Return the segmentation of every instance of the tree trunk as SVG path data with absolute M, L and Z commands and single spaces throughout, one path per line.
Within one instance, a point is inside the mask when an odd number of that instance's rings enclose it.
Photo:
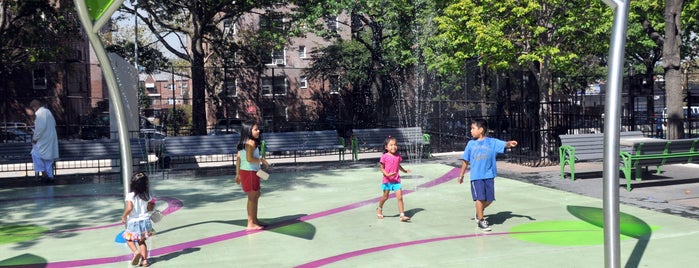
M 546 135 L 547 132 L 537 131 L 539 130 L 546 130 L 550 128 L 549 124 L 550 110 L 549 104 L 550 92 L 550 83 L 552 75 L 548 67 L 550 64 L 550 59 L 544 59 L 544 62 L 539 64 L 538 68 L 539 70 L 539 74 L 537 79 L 539 92 L 539 103 L 538 120 L 539 126 L 536 133 L 541 143 L 541 158 L 548 162 L 555 154 L 553 150 L 556 148 L 551 147 L 553 137 L 549 135 Z
M 663 47 L 663 62 L 665 85 L 668 121 L 667 126 L 667 139 L 679 139 L 684 137 L 684 125 L 683 127 L 684 115 L 682 101 L 681 73 L 680 68 L 681 23 L 680 17 L 683 4 L 683 0 L 666 0 L 665 7 L 665 37 Z
M 202 40 L 197 33 L 192 38 L 192 61 L 191 59 L 192 87 L 192 135 L 206 135 L 206 125 L 207 121 L 206 114 L 206 77 L 204 65 L 204 56 L 202 42 Z

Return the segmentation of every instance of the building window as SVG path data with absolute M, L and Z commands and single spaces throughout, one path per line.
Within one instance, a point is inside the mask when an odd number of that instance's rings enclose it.
M 325 21 L 329 31 L 332 32 L 337 32 L 338 28 L 338 24 L 337 17 L 335 16 L 330 16 L 326 17 Z
M 306 47 L 304 46 L 299 46 L 298 50 L 299 58 L 303 59 L 306 58 L 307 58 Z
M 273 60 L 272 64 L 279 65 L 285 65 L 285 51 L 284 49 L 280 49 L 278 50 L 274 50 L 272 54 L 272 58 Z
M 284 19 L 282 15 L 278 14 L 271 14 L 269 15 L 263 15 L 259 17 L 259 29 L 262 31 L 269 31 L 275 33 L 283 33 L 285 28 L 284 25 Z
M 287 87 L 286 78 L 283 76 L 277 76 L 273 78 L 271 77 L 263 77 L 261 83 L 262 88 L 261 89 L 261 94 L 264 96 L 272 96 L 272 92 L 275 95 L 286 95 L 286 91 Z
M 233 80 L 226 81 L 225 84 L 225 91 L 226 89 L 225 95 L 229 97 L 236 97 L 237 95 L 237 80 L 235 79 L 231 79 Z
M 299 79 L 299 83 L 298 87 L 302 89 L 306 89 L 308 86 L 307 77 L 305 76 L 301 76 Z
M 34 69 L 32 73 L 33 89 L 46 89 L 47 84 L 46 73 L 44 69 Z
M 233 35 L 237 34 L 237 27 L 233 20 L 231 19 L 227 19 L 223 20 L 223 30 L 225 35 L 231 34 Z
M 145 87 L 150 96 L 150 94 L 156 94 L 159 92 L 156 90 L 155 83 L 145 83 Z
M 271 51 L 271 52 L 263 54 L 262 57 L 263 62 L 267 62 L 265 63 L 269 65 L 274 65 L 281 66 L 286 65 L 285 58 L 285 50 L 283 49 L 275 49 Z
M 337 76 L 331 76 L 329 79 L 329 90 L 330 94 L 339 94 L 340 92 L 340 88 L 339 77 Z

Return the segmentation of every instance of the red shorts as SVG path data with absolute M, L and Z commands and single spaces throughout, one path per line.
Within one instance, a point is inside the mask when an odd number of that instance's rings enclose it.
M 241 170 L 239 171 L 241 182 L 242 187 L 244 191 L 244 192 L 255 191 L 260 191 L 260 178 L 257 176 L 256 171 Z

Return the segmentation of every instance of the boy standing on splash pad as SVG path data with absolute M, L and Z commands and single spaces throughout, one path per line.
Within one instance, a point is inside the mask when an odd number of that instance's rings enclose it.
M 484 217 L 484 209 L 488 207 L 495 199 L 494 188 L 494 179 L 497 175 L 496 160 L 497 153 L 504 153 L 505 148 L 517 147 L 518 142 L 514 140 L 508 141 L 504 141 L 494 138 L 487 137 L 488 128 L 487 121 L 481 119 L 477 119 L 472 122 L 470 132 L 473 139 L 468 142 L 462 156 L 463 161 L 457 183 L 462 184 L 466 169 L 470 166 L 470 177 L 472 198 L 475 202 L 477 227 L 484 231 L 490 231 L 491 229 Z

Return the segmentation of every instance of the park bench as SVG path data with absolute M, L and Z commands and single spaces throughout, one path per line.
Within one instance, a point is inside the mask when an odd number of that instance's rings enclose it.
M 111 168 L 120 166 L 121 159 L 119 139 L 99 139 L 97 140 L 59 140 L 59 159 L 54 163 L 55 167 L 54 171 L 62 169 L 70 169 L 97 168 L 98 175 L 103 167 Z M 130 145 L 132 161 L 134 166 L 139 166 L 142 161 L 148 161 L 147 142 L 143 139 L 130 139 Z
M 22 142 L 20 143 L 0 143 L 0 172 L 4 172 L 25 171 L 25 176 L 29 176 L 29 171 L 34 169 L 31 167 L 32 162 L 31 151 L 32 147 L 32 143 L 28 142 Z
M 603 160 L 604 133 L 595 133 L 593 134 L 560 135 L 561 145 L 559 148 L 559 156 L 560 162 L 561 178 L 565 178 L 565 167 L 569 165 L 570 169 L 571 180 L 575 180 L 575 162 L 590 162 Z M 643 137 L 643 133 L 640 131 L 629 131 L 627 132 L 620 132 L 620 138 L 630 138 Z M 626 146 L 621 146 L 619 151 L 630 151 L 632 147 Z
M 407 148 L 421 148 L 426 152 L 426 156 L 429 157 L 430 153 L 429 151 L 430 139 L 428 134 L 423 133 L 421 127 L 407 127 L 405 128 L 385 128 L 363 129 L 352 129 L 352 155 L 356 158 L 359 150 L 364 149 L 378 150 L 378 151 L 383 152 L 385 139 L 389 136 L 396 138 L 400 150 L 403 150 Z
M 164 146 L 162 154 L 158 156 L 164 167 L 170 168 L 170 165 L 174 160 L 188 158 L 203 156 L 225 155 L 233 159 L 237 151 L 237 145 L 241 136 L 237 134 L 213 135 L 189 136 L 169 136 L 164 139 Z
M 641 180 L 643 169 L 647 170 L 648 166 L 657 166 L 657 174 L 660 174 L 662 165 L 673 164 L 681 164 L 699 162 L 699 149 L 697 144 L 699 140 L 695 139 L 681 139 L 679 140 L 664 140 L 640 142 L 633 146 L 632 151 L 620 153 L 621 169 L 625 177 L 627 186 L 627 191 L 631 191 L 631 180 L 633 176 L 637 182 Z M 631 172 L 635 170 L 635 174 Z
M 81 140 L 59 140 L 59 158 L 55 161 L 54 173 L 61 169 L 97 168 L 98 173 L 101 173 L 103 167 L 107 167 L 111 168 L 119 166 L 120 158 L 120 153 L 119 141 L 115 139 L 104 139 L 87 141 Z M 3 168 L 0 172 L 18 171 L 23 170 L 26 176 L 33 172 L 33 163 L 31 155 L 32 143 L 4 143 L 0 145 L 0 164 Z M 146 143 L 140 139 L 132 139 L 130 143 L 134 165 L 140 165 L 140 161 L 147 160 L 148 155 L 146 149 Z
M 299 154 L 310 153 L 325 152 L 329 151 L 338 152 L 340 162 L 344 159 L 344 154 L 345 146 L 341 144 L 340 138 L 335 130 L 325 130 L 323 131 L 308 131 L 286 132 L 276 132 L 264 133 L 262 136 L 261 149 L 261 153 L 263 157 L 269 154 L 277 155 L 286 154 L 292 154 L 295 162 Z

